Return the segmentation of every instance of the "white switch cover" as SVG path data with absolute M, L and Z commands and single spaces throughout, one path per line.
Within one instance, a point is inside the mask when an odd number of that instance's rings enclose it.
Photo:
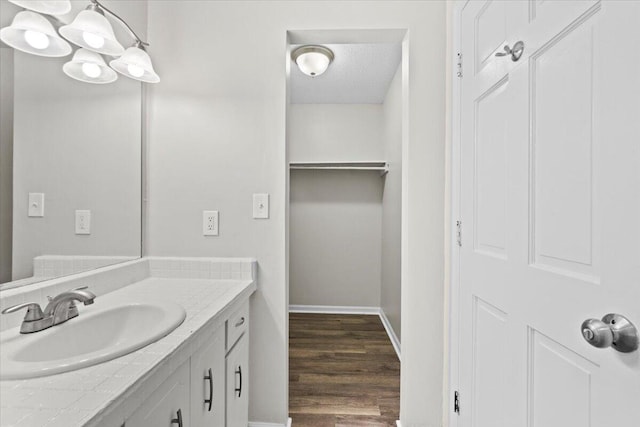
M 28 217 L 44 217 L 44 193 L 28 193 Z
M 203 211 L 203 236 L 219 236 L 219 215 L 218 211 Z
M 80 235 L 87 235 L 91 234 L 91 210 L 75 210 L 75 234 Z
M 265 193 L 259 194 L 253 194 L 253 219 L 269 219 L 269 194 Z

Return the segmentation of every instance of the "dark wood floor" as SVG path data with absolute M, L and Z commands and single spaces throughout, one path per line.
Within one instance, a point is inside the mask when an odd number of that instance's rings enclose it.
M 289 411 L 294 427 L 393 426 L 399 417 L 400 376 L 400 363 L 378 315 L 347 315 L 293 314 L 289 316 L 290 321 L 289 348 L 290 368 Z

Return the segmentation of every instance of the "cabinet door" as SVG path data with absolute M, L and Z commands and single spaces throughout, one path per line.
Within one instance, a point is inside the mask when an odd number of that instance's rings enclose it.
M 154 427 L 159 426 L 176 427 L 186 427 L 191 425 L 190 421 L 189 382 L 189 361 L 184 363 L 159 386 L 151 395 L 126 421 L 126 427 Z M 182 426 L 177 422 L 171 422 L 181 417 Z
M 248 406 L 249 384 L 249 370 L 248 363 L 249 359 L 248 346 L 248 331 L 239 340 L 227 356 L 226 364 L 227 376 L 226 404 L 227 406 L 227 427 L 247 427 L 248 423 Z
M 225 413 L 225 336 L 223 326 L 216 331 L 208 343 L 191 356 L 191 427 L 224 427 Z

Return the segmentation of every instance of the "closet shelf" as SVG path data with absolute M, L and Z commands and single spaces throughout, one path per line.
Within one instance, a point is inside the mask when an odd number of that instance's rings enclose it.
M 379 171 L 381 176 L 385 174 L 389 171 L 387 162 L 381 161 L 342 161 L 338 162 L 329 161 L 325 162 L 290 162 L 289 166 L 291 170 L 340 170 L 363 171 Z

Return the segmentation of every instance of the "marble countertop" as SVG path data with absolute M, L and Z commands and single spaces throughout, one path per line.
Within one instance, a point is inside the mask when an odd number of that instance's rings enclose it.
M 223 280 L 150 277 L 114 292 L 127 292 L 131 301 L 159 300 L 164 299 L 181 304 L 186 310 L 186 320 L 169 335 L 137 351 L 113 360 L 78 370 L 40 378 L 12 381 L 0 381 L 0 427 L 64 427 L 104 425 L 119 426 L 164 380 L 217 330 L 236 307 L 236 303 L 248 298 L 257 288 L 253 280 Z M 81 306 L 77 321 L 81 321 L 83 307 Z M 98 306 L 101 300 L 98 296 L 94 305 Z

